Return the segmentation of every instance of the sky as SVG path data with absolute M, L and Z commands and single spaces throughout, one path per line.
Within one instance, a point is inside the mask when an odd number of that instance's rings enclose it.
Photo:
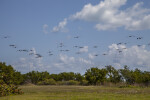
M 12 66 L 18 71 L 22 73 L 26 73 L 33 70 L 38 71 L 47 71 L 50 73 L 73 72 L 84 74 L 85 71 L 90 68 L 93 67 L 103 68 L 108 65 L 111 65 L 117 69 L 121 69 L 126 65 L 133 69 L 137 68 L 143 71 L 150 71 L 150 4 L 150 0 L 0 0 L 0 61 Z

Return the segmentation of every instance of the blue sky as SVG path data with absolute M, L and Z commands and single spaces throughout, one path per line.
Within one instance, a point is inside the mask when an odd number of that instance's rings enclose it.
M 87 69 L 91 67 L 95 67 L 102 68 L 107 65 L 111 65 L 118 69 L 123 68 L 124 65 L 128 65 L 131 69 L 138 68 L 142 70 L 150 70 L 150 27 L 150 2 L 147 0 L 73 0 L 16 0 L 0 0 L 0 10 L 1 14 L 0 19 L 0 61 L 5 62 L 12 65 L 15 69 L 24 73 L 34 70 L 41 71 L 47 71 L 51 73 L 58 73 L 66 71 L 71 72 L 69 71 L 84 73 Z M 38 57 L 37 53 L 42 56 L 43 57 Z M 27 52 L 22 50 L 29 50 Z

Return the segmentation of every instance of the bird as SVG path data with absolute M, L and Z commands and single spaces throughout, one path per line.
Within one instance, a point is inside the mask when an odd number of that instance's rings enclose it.
M 35 53 L 29 53 L 29 55 L 33 55 Z
M 64 45 L 65 44 L 61 43 L 60 42 L 59 47 L 63 47 Z
M 130 35 L 129 37 L 136 37 L 134 35 Z
M 67 51 L 67 52 L 71 50 L 66 49 L 65 51 Z
M 39 54 L 35 54 L 36 56 L 36 58 L 40 58 L 43 57 L 43 56 Z
M 108 55 L 105 53 L 103 53 L 103 55 Z
M 81 54 L 81 52 L 76 52 L 76 54 Z
M 5 39 L 9 38 L 9 36 L 4 36 Z
M 53 51 L 48 51 L 49 54 L 53 53 L 51 52 Z
M 119 50 L 119 54 L 120 53 L 123 51 Z
M 8 39 L 6 38 L 10 38 L 10 36 L 1 36 L 1 38 Z
M 9 47 L 17 48 L 16 45 L 12 44 L 8 46 L 11 46 Z
M 54 54 L 49 54 L 49 56 L 52 56 Z
M 98 54 L 93 55 L 96 56 L 98 56 Z
M 117 45 L 121 45 L 123 43 L 119 42 L 121 43 L 117 43 Z
M 98 48 L 98 46 L 93 46 L 94 48 Z
M 137 37 L 138 40 L 142 39 L 144 37 Z
M 30 52 L 26 49 L 19 49 L 21 50 L 16 50 L 21 52 L 23 51 L 24 52 Z
M 138 45 L 136 46 L 141 47 L 143 45 Z
M 65 50 L 60 50 L 62 52 Z
M 75 36 L 74 38 L 79 38 L 79 36 Z
M 21 51 L 28 52 L 28 50 L 24 49 Z
M 72 46 L 76 48 L 79 46 Z
M 80 46 L 79 48 L 85 48 L 81 46 Z

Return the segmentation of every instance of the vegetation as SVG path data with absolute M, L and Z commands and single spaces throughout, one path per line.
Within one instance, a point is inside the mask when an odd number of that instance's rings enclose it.
M 22 94 L 21 90 L 17 88 L 17 85 L 22 85 L 28 83 L 38 85 L 83 85 L 87 86 L 88 85 L 109 85 L 110 87 L 110 84 L 116 85 L 120 87 L 136 86 L 147 87 L 150 85 L 150 72 L 146 71 L 142 71 L 138 69 L 132 70 L 130 70 L 128 66 L 124 66 L 124 68 L 122 69 L 116 69 L 110 65 L 105 67 L 105 68 L 100 69 L 96 67 L 96 68 L 93 67 L 89 69 L 87 69 L 84 75 L 79 74 L 81 73 L 68 72 L 64 72 L 57 74 L 51 74 L 46 71 L 44 72 L 32 71 L 25 74 L 21 74 L 21 73 L 13 69 L 14 68 L 10 65 L 7 66 L 5 63 L 1 63 L 0 61 L 0 86 L 1 84 L 0 91 L 0 96 L 3 96 L 13 94 Z
M 5 63 L 0 63 L 0 96 L 5 96 L 15 94 L 23 94 L 23 93 L 20 88 L 19 90 L 18 87 L 15 85 L 18 85 L 22 83 L 23 83 L 23 77 L 20 72 L 15 71 L 12 66 L 9 65 L 8 67 Z
M 0 100 L 150 100 L 150 88 L 132 87 L 121 88 L 115 87 L 96 86 L 71 86 L 65 85 L 57 86 L 55 85 L 51 86 L 46 85 L 42 86 L 33 85 L 31 86 L 23 86 L 19 87 L 24 91 L 24 94 L 22 95 L 16 95 L 12 96 L 0 97 Z
M 5 96 L 15 94 L 23 94 L 23 93 L 20 88 L 19 90 L 18 87 L 14 85 L 10 84 L 12 85 L 2 84 L 0 86 L 0 97 L 3 96 Z

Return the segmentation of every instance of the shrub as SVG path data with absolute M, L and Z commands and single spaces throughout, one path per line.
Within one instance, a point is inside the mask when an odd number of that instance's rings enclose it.
M 0 87 L 0 96 L 5 96 L 13 94 L 17 95 L 15 94 L 23 94 L 23 93 L 21 89 L 18 89 L 18 87 L 14 85 L 1 84 Z
M 40 85 L 56 85 L 56 81 L 53 79 L 46 79 L 43 81 L 41 81 L 36 84 Z
M 6 83 L 2 80 L 0 80 L 0 85 L 4 84 Z
M 68 80 L 70 81 L 59 81 L 58 80 L 57 85 L 79 85 L 80 83 L 80 82 L 72 80 Z
M 80 85 L 87 86 L 88 85 L 88 81 L 86 80 L 82 80 L 80 83 Z
M 57 81 L 57 85 L 66 85 L 66 82 L 64 81 Z
M 70 80 L 68 82 L 67 80 L 67 85 L 79 85 L 79 82 L 78 81 Z
M 131 85 L 126 85 L 122 86 L 119 86 L 119 88 L 135 88 L 135 86 Z

